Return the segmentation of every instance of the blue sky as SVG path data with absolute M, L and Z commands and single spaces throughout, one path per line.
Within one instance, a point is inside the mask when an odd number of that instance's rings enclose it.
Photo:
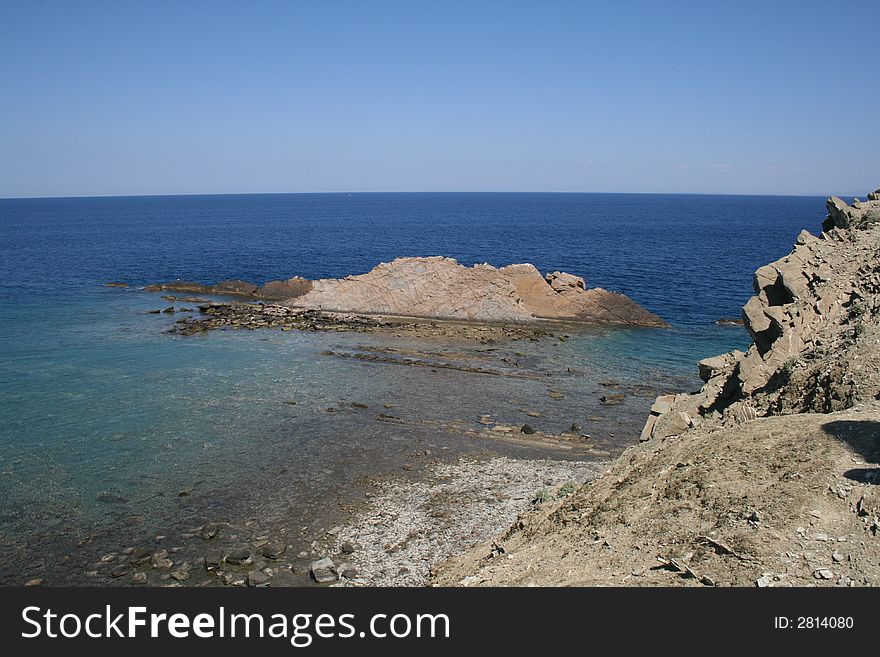
M 880 185 L 880 84 L 880 41 L 874 32 L 877 2 L 575 2 L 337 1 L 168 2 L 0 0 L 0 196 L 34 196 L 331 191 L 588 191 L 812 194 L 865 192 Z

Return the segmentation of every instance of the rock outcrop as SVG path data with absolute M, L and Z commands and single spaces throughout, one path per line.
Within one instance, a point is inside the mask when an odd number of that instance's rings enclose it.
M 623 295 L 600 288 L 588 289 L 583 278 L 557 271 L 544 277 L 532 264 L 516 264 L 498 268 L 483 263 L 467 268 L 451 258 L 439 257 L 401 258 L 377 266 L 368 273 L 337 279 L 321 279 L 313 281 L 297 277 L 282 281 L 272 281 L 261 286 L 237 280 L 210 285 L 180 281 L 148 286 L 146 290 L 230 295 L 284 302 L 293 307 L 345 313 L 486 322 L 526 322 L 540 320 L 554 320 L 653 327 L 667 327 L 666 322 Z
M 862 202 L 857 199 L 849 206 L 843 200 L 835 196 L 830 197 L 826 202 L 828 215 L 823 225 L 823 231 L 829 231 L 836 227 L 844 229 L 851 228 L 867 228 L 880 221 L 880 189 L 868 194 L 866 202 Z
M 583 278 L 559 272 L 550 273 L 545 279 L 532 264 L 516 264 L 498 268 L 484 263 L 467 268 L 449 257 L 428 257 L 424 258 L 401 258 L 379 265 L 366 274 L 338 279 L 323 279 L 312 282 L 312 290 L 290 302 L 296 306 L 346 312 L 483 321 L 520 322 L 538 319 L 549 319 L 647 326 L 666 326 L 665 322 L 626 297 L 600 288 L 587 289 Z
M 836 196 L 827 200 L 828 215 L 819 238 L 803 230 L 790 254 L 755 271 L 753 283 L 755 294 L 743 307 L 743 322 L 754 343 L 745 353 L 737 351 L 699 361 L 700 376 L 706 384 L 694 395 L 678 395 L 663 413 L 651 413 L 641 439 L 674 435 L 702 423 L 730 425 L 769 415 L 811 411 L 825 413 L 849 408 L 858 402 L 880 398 L 880 350 L 876 349 L 880 297 L 880 190 L 868 194 L 868 201 L 848 205 Z M 691 420 L 683 424 L 682 414 Z
M 175 281 L 148 285 L 144 289 L 148 291 L 169 291 L 200 294 L 212 294 L 278 301 L 299 297 L 311 289 L 311 281 L 300 277 L 295 277 L 285 280 L 267 282 L 261 286 L 243 280 L 228 280 L 211 285 L 187 281 Z

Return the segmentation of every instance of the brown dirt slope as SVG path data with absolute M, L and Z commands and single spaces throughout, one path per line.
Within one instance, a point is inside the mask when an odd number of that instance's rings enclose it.
M 834 413 L 762 418 L 739 427 L 708 433 L 697 431 L 648 442 L 627 450 L 601 478 L 587 484 L 560 505 L 539 507 L 525 516 L 504 535 L 444 564 L 434 574 L 433 585 L 581 586 L 586 585 L 851 585 L 880 584 L 880 465 L 880 407 L 873 405 Z

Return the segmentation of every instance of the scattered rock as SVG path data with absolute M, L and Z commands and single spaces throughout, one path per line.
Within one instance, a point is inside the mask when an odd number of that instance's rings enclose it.
M 133 548 L 130 558 L 131 563 L 138 565 L 150 562 L 153 554 L 152 550 L 143 546 Z
M 310 564 L 310 573 L 313 579 L 319 583 L 326 583 L 338 580 L 338 578 L 335 564 L 330 558 L 326 557 L 315 561 Z
M 198 535 L 205 540 L 210 540 L 216 537 L 220 529 L 219 525 L 214 523 L 205 524 L 200 530 Z
M 241 547 L 232 550 L 231 552 L 226 555 L 225 559 L 226 563 L 233 565 L 241 565 L 250 559 L 251 554 L 249 548 L 245 547 Z
M 260 587 L 268 585 L 270 578 L 268 575 L 260 570 L 250 570 L 247 574 L 247 585 L 250 587 Z
M 271 541 L 262 546 L 261 551 L 262 556 L 268 559 L 278 559 L 283 555 L 286 550 L 286 546 L 283 542 L 277 541 Z
M 111 577 L 116 578 L 122 577 L 128 574 L 131 570 L 131 566 L 126 563 L 122 564 L 119 564 L 113 567 L 110 571 Z

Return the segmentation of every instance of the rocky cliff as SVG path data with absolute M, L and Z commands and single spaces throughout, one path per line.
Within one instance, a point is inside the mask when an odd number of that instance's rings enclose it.
M 273 281 L 261 286 L 237 280 L 210 285 L 179 281 L 148 286 L 149 291 L 165 290 L 192 293 L 232 295 L 258 299 L 276 300 L 295 307 L 347 313 L 489 322 L 525 322 L 539 320 L 553 320 L 655 327 L 666 327 L 666 322 L 623 295 L 598 288 L 588 289 L 583 278 L 557 271 L 544 276 L 531 264 L 516 264 L 498 268 L 483 263 L 467 268 L 451 258 L 439 257 L 401 258 L 378 265 L 368 273 L 337 279 L 308 280 L 296 277 L 283 281 Z
M 868 195 L 868 201 L 855 200 L 850 206 L 838 197 L 830 197 L 826 203 L 828 214 L 819 237 L 802 230 L 791 253 L 755 271 L 753 284 L 755 294 L 745 305 L 741 317 L 754 343 L 745 353 L 736 351 L 699 361 L 699 371 L 705 385 L 697 394 L 658 397 L 641 438 L 678 434 L 701 423 L 729 426 L 764 416 L 812 411 L 822 413 L 850 408 L 856 403 L 880 398 L 880 352 L 877 348 L 880 301 L 880 189 Z

